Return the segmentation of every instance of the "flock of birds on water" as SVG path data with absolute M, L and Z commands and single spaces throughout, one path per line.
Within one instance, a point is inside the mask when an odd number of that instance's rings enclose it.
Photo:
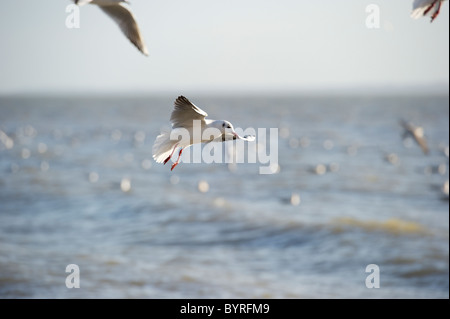
M 399 124 L 403 129 L 401 136 L 404 147 L 411 148 L 416 143 L 423 153 L 426 156 L 435 151 L 430 145 L 423 127 L 402 119 Z M 35 138 L 37 134 L 36 130 L 30 125 L 19 128 L 16 132 L 11 134 L 0 129 L 0 150 L 10 150 L 21 144 L 23 139 Z M 161 144 L 155 143 L 154 148 L 154 154 L 158 154 L 154 159 L 158 162 L 168 161 L 174 153 L 176 141 L 169 141 L 166 148 L 160 148 Z M 191 108 L 191 114 L 198 113 L 197 117 L 202 117 L 204 121 L 207 115 L 202 109 L 194 110 L 195 105 L 184 97 L 179 97 L 175 104 L 182 108 L 187 107 Z M 254 137 L 250 136 L 241 137 L 234 133 L 232 125 L 228 126 L 229 122 L 223 121 L 205 120 L 211 123 L 225 123 L 226 138 L 229 140 L 242 139 L 252 141 Z M 423 174 L 428 176 L 433 174 L 446 175 L 448 172 L 448 164 L 442 163 L 438 166 L 433 166 L 429 165 L 424 167 Z M 326 171 L 335 172 L 339 171 L 339 164 L 332 163 L 328 167 L 322 164 L 310 168 L 309 172 L 319 176 L 328 172 Z M 173 122 L 176 127 L 171 129 L 176 130 L 180 125 L 184 125 L 183 119 L 185 119 L 183 111 L 180 118 L 179 110 L 175 108 Z M 289 141 L 289 147 L 294 148 L 300 147 L 305 148 L 309 146 L 309 139 L 305 138 L 299 139 L 293 138 L 298 142 L 293 144 Z M 129 178 L 125 177 L 120 181 L 120 189 L 125 193 L 130 192 L 132 182 Z M 449 200 L 449 180 L 440 186 L 441 199 L 447 201 Z M 385 154 L 385 161 L 395 166 L 399 164 L 399 159 L 396 153 Z M 295 206 L 300 205 L 300 195 L 293 193 L 291 197 L 282 201 Z M 209 192 L 209 185 L 207 181 L 202 180 L 198 184 L 198 190 L 203 193 Z M 134 141 L 141 145 L 145 138 L 145 132 L 139 131 L 134 134 Z M 122 134 L 117 128 L 111 132 L 111 140 L 115 142 L 121 139 Z M 48 150 L 48 146 L 44 143 L 40 142 L 37 146 L 37 152 L 44 155 Z M 23 147 L 19 155 L 23 159 L 30 158 L 31 152 L 29 148 Z M 99 179 L 98 172 L 92 171 L 88 175 L 89 182 L 96 183 Z M 439 150 L 449 159 L 449 146 L 441 143 L 439 146 Z M 44 172 L 49 171 L 50 165 L 47 161 L 42 161 L 40 165 L 40 170 Z M 142 168 L 146 170 L 150 169 L 152 165 L 150 159 L 145 159 L 141 164 Z M 12 163 L 10 168 L 12 173 L 16 173 L 21 169 L 17 163 Z M 56 141 L 62 138 L 63 133 L 57 130 L 52 133 Z M 173 184 L 177 184 L 179 180 L 178 175 L 172 175 L 169 181 Z M 348 154 L 352 156 L 356 155 L 349 146 L 347 150 Z M 332 141 L 326 140 L 323 145 L 324 149 L 328 150 L 332 148 L 327 147 L 326 143 Z M 280 134 L 280 138 L 287 139 L 289 134 Z M 172 166 L 172 171 L 178 163 L 179 158 Z M 55 154 L 61 154 L 62 150 L 55 150 Z M 130 154 L 123 158 L 128 162 Z M 234 171 L 234 166 L 229 166 L 230 171 Z M 161 139 L 165 142 L 165 137 Z M 185 144 L 181 150 L 187 146 Z

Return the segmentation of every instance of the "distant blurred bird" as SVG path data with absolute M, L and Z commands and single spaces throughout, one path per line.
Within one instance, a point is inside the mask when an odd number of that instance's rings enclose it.
M 439 15 L 442 4 L 444 0 L 414 0 L 413 5 L 413 12 L 411 13 L 411 17 L 415 19 L 417 19 L 423 16 L 431 16 L 431 22 L 433 22 L 435 18 Z
M 413 138 L 421 148 L 425 155 L 429 154 L 429 150 L 427 140 L 426 140 L 423 127 L 417 126 L 410 122 L 406 122 L 405 120 L 401 120 L 400 123 L 405 130 L 404 135 L 403 133 L 403 138 L 405 138 L 409 135 L 413 137 Z
M 192 103 L 185 96 L 179 96 L 174 103 L 174 109 L 172 112 L 170 120 L 172 124 L 172 132 L 162 132 L 156 139 L 153 146 L 153 157 L 156 162 L 166 164 L 172 157 L 176 149 L 180 148 L 177 161 L 171 166 L 172 171 L 178 164 L 182 153 L 185 148 L 197 143 L 224 142 L 230 140 L 241 139 L 247 141 L 254 141 L 256 137 L 247 135 L 243 137 L 239 136 L 235 131 L 231 123 L 223 120 L 218 120 L 206 119 L 207 113 Z M 184 133 L 189 133 L 188 139 L 180 140 L 171 138 L 172 133 L 177 138 Z M 209 130 L 205 137 L 203 134 L 208 128 Z M 196 136 L 195 129 L 200 133 L 198 137 Z M 215 133 L 212 137 L 210 133 Z
M 444 197 L 448 199 L 449 197 L 449 180 L 447 180 L 442 187 L 442 190 L 441 188 Z
M 142 37 L 138 26 L 134 16 L 124 3 L 128 1 L 120 0 L 72 0 L 78 5 L 83 5 L 88 3 L 98 5 L 101 10 L 102 10 L 109 16 L 117 23 L 124 34 L 144 55 L 148 56 L 148 51 Z

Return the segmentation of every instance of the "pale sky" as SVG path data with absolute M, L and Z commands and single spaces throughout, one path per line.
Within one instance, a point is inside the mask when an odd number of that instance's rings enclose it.
M 201 92 L 258 91 L 272 92 L 369 88 L 422 87 L 426 90 L 436 88 L 446 91 L 449 81 L 449 2 L 445 2 L 440 16 L 430 25 L 429 18 L 411 19 L 412 0 L 221 0 L 131 0 L 131 9 L 135 15 L 150 53 L 149 57 L 143 56 L 122 34 L 117 25 L 96 6 L 87 5 L 80 8 L 80 29 L 66 28 L 66 6 L 72 3 L 68 0 L 10 0 L 3 2 L 0 16 L 0 94 L 21 93 L 47 93 L 82 92 L 95 93 L 114 92 L 118 93 L 137 92 L 150 93 L 163 91 L 184 92 L 192 90 Z M 370 29 L 365 25 L 368 14 L 365 7 L 374 3 L 380 7 L 380 29 Z

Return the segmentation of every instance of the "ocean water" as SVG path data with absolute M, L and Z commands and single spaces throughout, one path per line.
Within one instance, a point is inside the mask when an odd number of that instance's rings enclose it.
M 278 137 L 269 136 L 268 141 L 278 149 L 278 161 L 270 167 L 275 174 L 258 174 L 262 163 L 181 163 L 172 173 L 169 167 L 152 161 L 151 151 L 154 140 L 162 128 L 168 127 L 174 96 L 122 97 L 0 97 L 0 298 L 449 298 L 449 209 L 448 190 L 449 168 L 449 96 L 411 96 L 390 94 L 386 96 L 369 95 L 351 96 L 187 96 L 196 104 L 207 111 L 211 118 L 226 119 L 241 128 L 278 128 Z M 423 127 L 431 153 L 426 156 L 411 137 L 404 138 L 401 118 Z M 65 269 L 70 263 L 79 267 L 80 288 L 66 288 L 66 278 L 72 274 Z M 378 275 L 379 288 L 367 288 L 366 281 Z M 258 140 L 248 144 L 244 157 L 258 148 Z M 233 146 L 233 141 L 223 144 L 224 159 Z M 366 271 L 367 265 L 377 265 L 378 272 Z

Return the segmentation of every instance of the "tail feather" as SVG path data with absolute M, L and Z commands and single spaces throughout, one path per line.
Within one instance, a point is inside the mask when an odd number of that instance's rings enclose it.
M 414 9 L 412 13 L 411 14 L 411 18 L 416 19 L 418 19 L 424 16 L 424 15 L 426 8 L 421 7 L 421 8 Z
M 152 151 L 154 160 L 158 163 L 162 163 L 171 154 L 176 141 L 174 141 L 170 140 L 170 133 L 166 131 L 163 131 L 156 139 L 154 143 Z

